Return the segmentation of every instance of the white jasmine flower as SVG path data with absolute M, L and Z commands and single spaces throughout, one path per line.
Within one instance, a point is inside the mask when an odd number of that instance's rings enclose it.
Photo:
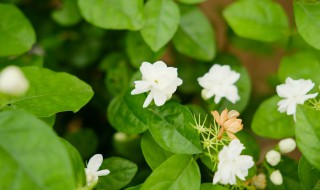
M 290 138 L 286 138 L 286 139 L 281 140 L 278 145 L 279 145 L 280 152 L 284 154 L 292 152 L 296 147 L 296 143 L 294 139 Z
M 318 93 L 311 94 L 307 94 L 314 86 L 315 85 L 310 79 L 308 80 L 301 79 L 297 80 L 293 80 L 292 78 L 288 77 L 285 82 L 285 84 L 278 85 L 276 88 L 277 93 L 279 97 L 284 98 L 284 99 L 279 101 L 278 104 L 278 109 L 281 113 L 286 112 L 288 116 L 289 115 L 293 115 L 295 121 L 296 108 L 297 104 L 302 104 L 308 99 L 316 97 Z
M 282 175 L 279 170 L 277 170 L 273 171 L 270 175 L 270 178 L 271 182 L 275 185 L 280 185 L 284 182 L 283 181 Z
M 176 91 L 177 87 L 182 84 L 182 80 L 178 77 L 177 68 L 169 67 L 162 61 L 158 61 L 153 64 L 147 62 L 143 62 L 140 68 L 142 75 L 142 80 L 135 81 L 135 89 L 131 91 L 132 96 L 133 95 L 144 93 L 150 91 L 143 105 L 144 108 L 148 106 L 153 99 L 157 106 L 162 106 L 165 102 L 171 98 L 172 94 Z
M 90 186 L 96 183 L 97 183 L 99 175 L 100 176 L 104 176 L 109 174 L 111 172 L 107 169 L 106 169 L 98 171 L 98 170 L 101 165 L 103 161 L 103 156 L 100 154 L 96 154 L 90 158 L 86 168 L 85 169 L 86 176 L 87 186 Z
M 27 79 L 25 77 L 23 73 L 20 69 L 19 67 L 15 66 L 11 65 L 13 66 L 8 66 L 3 69 L 0 74 L 0 92 L 8 95 L 19 96 L 23 95 L 27 91 L 29 87 L 29 83 Z
M 233 84 L 240 78 L 240 74 L 232 70 L 231 69 L 229 65 L 224 65 L 214 64 L 210 69 L 208 73 L 207 73 L 203 76 L 198 78 L 199 85 L 204 88 L 201 93 L 204 99 L 208 99 L 214 96 L 215 96 L 214 101 L 217 105 L 220 102 L 221 98 L 225 97 L 227 99 L 231 102 L 234 103 L 240 99 L 237 87 Z
M 272 150 L 271 150 L 267 152 L 266 156 L 266 160 L 271 166 L 275 166 L 279 163 L 281 159 L 281 155 L 278 151 Z
M 229 146 L 224 146 L 222 150 L 220 151 L 218 156 L 219 160 L 218 169 L 214 176 L 213 180 L 213 184 L 219 183 L 224 184 L 228 184 L 232 185 L 236 184 L 236 177 L 237 177 L 242 180 L 245 180 L 245 178 L 248 174 L 248 169 L 252 167 L 254 164 L 252 157 L 247 155 L 240 155 L 240 154 L 245 147 L 240 142 L 238 139 L 235 139 L 230 142 Z

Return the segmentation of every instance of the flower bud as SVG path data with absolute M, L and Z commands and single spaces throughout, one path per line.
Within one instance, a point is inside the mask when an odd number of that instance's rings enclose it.
M 282 175 L 279 170 L 277 170 L 273 171 L 270 175 L 270 178 L 271 182 L 275 185 L 280 185 L 284 182 L 283 181 Z
M 266 161 L 272 166 L 276 166 L 280 161 L 281 157 L 280 153 L 274 150 L 271 150 L 267 152 L 266 157 Z
M 28 89 L 29 87 L 29 83 L 22 72 L 19 67 L 15 66 L 8 66 L 2 70 L 0 74 L 0 92 L 1 92 L 8 95 L 19 96 L 23 95 Z
M 296 147 L 296 143 L 294 139 L 290 138 L 285 138 L 287 139 L 284 139 L 279 142 L 279 146 L 280 152 L 284 154 L 292 152 Z
M 266 175 L 263 173 L 259 173 L 261 174 L 255 175 L 252 179 L 252 184 L 258 189 L 265 189 L 266 187 Z

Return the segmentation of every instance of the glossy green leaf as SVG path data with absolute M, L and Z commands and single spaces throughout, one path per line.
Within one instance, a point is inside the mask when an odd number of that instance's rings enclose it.
M 201 60 L 209 61 L 213 59 L 216 53 L 214 34 L 212 27 L 208 19 L 199 8 L 195 6 L 181 5 L 180 8 L 181 15 L 179 27 L 173 39 L 173 44 L 178 51 L 190 57 Z
M 133 73 L 133 71 L 129 65 L 124 59 L 121 59 L 116 62 L 114 62 L 112 66 L 107 69 L 105 79 L 105 84 L 108 91 L 111 95 L 115 96 L 119 94 L 122 94 L 127 88 L 132 77 Z
M 73 145 L 79 152 L 82 157 L 86 159 L 89 158 L 95 153 L 98 146 L 98 137 L 92 129 L 88 128 L 89 129 L 81 129 L 77 131 L 69 133 L 65 136 L 65 139 Z
M 256 163 L 259 159 L 260 153 L 260 148 L 254 136 L 253 136 L 247 132 L 243 130 L 235 134 L 239 139 L 244 146 L 245 148 L 242 152 L 241 154 L 244 155 L 251 155 Z
M 144 23 L 143 8 L 143 0 L 129 0 L 131 1 L 125 0 L 79 0 L 78 3 L 82 16 L 90 23 L 98 27 L 106 29 L 121 29 L 138 30 L 142 27 Z
M 136 186 L 127 188 L 124 190 L 140 190 L 140 189 L 142 185 L 138 185 Z
M 0 189 L 39 189 L 58 190 L 75 189 L 76 186 L 71 163 L 68 153 L 63 144 L 58 137 L 49 126 L 29 113 L 18 111 L 6 111 L 0 113 L 0 168 L 1 166 L 0 174 L 1 178 L 0 183 Z
M 35 43 L 36 39 L 35 33 L 33 28 L 31 24 L 21 11 L 15 6 L 11 4 L 4 4 L 0 3 L 0 42 L 0 56 L 11 56 L 21 54 L 26 52 L 31 49 L 32 45 Z
M 174 35 L 178 27 L 180 18 L 179 8 L 173 0 L 148 0 L 145 6 L 145 11 L 146 23 L 140 32 L 142 36 L 145 41 L 151 48 L 155 52 L 159 50 L 169 42 Z
M 118 96 L 113 99 L 109 105 L 107 110 L 108 118 L 110 123 L 116 130 L 131 134 L 135 134 L 145 132 L 148 128 L 147 121 L 150 114 L 147 108 L 143 108 L 142 106 L 144 102 L 146 97 L 144 94 L 136 95 L 131 95 L 130 91 L 128 91 L 124 94 Z
M 126 185 L 132 180 L 136 173 L 138 169 L 136 164 L 132 162 L 122 158 L 114 157 L 110 157 L 112 158 L 105 159 L 102 164 L 99 170 L 106 169 L 110 170 L 110 174 L 106 175 L 108 176 L 103 176 L 99 177 L 99 181 L 97 185 L 97 189 L 101 189 L 116 190 L 120 189 Z
M 62 3 L 61 7 L 57 10 L 54 10 L 51 15 L 52 19 L 59 24 L 63 26 L 71 26 L 76 24 L 81 21 L 81 17 L 82 18 L 80 14 L 77 2 L 77 0 L 63 0 Z
M 191 156 L 187 155 L 182 155 L 176 154 L 164 162 L 157 168 L 151 174 L 144 183 L 141 188 L 141 190 L 166 190 L 185 189 L 200 190 L 200 171 L 198 166 Z
M 166 104 L 160 107 L 156 107 L 151 110 L 153 113 L 152 117 L 149 118 L 148 123 L 149 129 L 152 135 L 155 140 L 160 146 L 166 150 L 174 153 L 187 154 L 192 154 L 201 153 L 202 149 L 200 144 L 200 140 L 197 131 L 189 124 L 194 122 L 193 117 L 190 111 L 185 107 L 177 103 L 173 102 L 167 102 Z
M 318 170 L 313 166 L 302 156 L 300 159 L 299 164 L 299 175 L 301 183 L 304 188 L 308 190 L 320 190 L 320 171 Z
M 319 23 L 320 17 L 320 11 L 319 13 L 320 6 L 320 2 L 318 1 L 295 0 L 293 5 L 295 20 L 297 27 L 298 31 L 304 40 L 310 45 L 319 50 L 320 50 L 320 38 L 319 33 L 320 27 Z
M 113 137 L 112 146 L 114 150 L 114 153 L 122 157 L 123 158 L 130 160 L 136 163 L 138 163 L 144 160 L 140 144 L 141 144 L 141 136 L 136 134 L 128 134 L 121 132 L 116 132 Z
M 251 81 L 248 72 L 244 66 L 242 66 L 240 62 L 235 57 L 228 55 L 221 55 L 215 59 L 215 63 L 221 64 L 230 65 L 231 69 L 239 73 L 240 74 L 240 78 L 239 79 L 235 84 L 236 85 L 238 89 L 238 93 L 241 99 L 234 104 L 225 98 L 224 98 L 220 101 L 218 105 L 214 103 L 214 98 L 209 99 L 208 101 L 210 105 L 210 110 L 217 110 L 221 112 L 222 111 L 226 108 L 230 110 L 236 110 L 241 113 L 246 107 L 249 101 L 251 90 Z
M 266 42 L 271 42 L 286 39 L 289 33 L 289 28 L 288 19 L 284 11 L 280 5 L 270 0 L 241 0 L 233 3 L 228 7 L 224 10 L 223 15 L 227 22 L 236 34 L 242 37 Z
M 203 183 L 202 185 L 201 183 L 201 186 L 200 190 L 228 190 L 228 188 L 218 185 L 214 185 L 211 183 Z
M 130 60 L 130 62 L 135 68 L 139 68 L 141 66 L 142 62 L 148 62 L 152 63 L 160 59 L 163 54 L 164 54 L 164 48 L 156 52 L 153 52 L 150 48 L 145 42 L 141 36 L 139 32 L 129 32 L 126 37 L 126 52 Z
M 45 117 L 37 117 L 46 123 L 50 126 L 53 127 L 55 123 L 56 117 L 56 115 L 51 115 L 53 116 Z
M 206 1 L 208 0 L 177 0 L 181 2 L 181 3 L 190 4 L 196 4 L 201 3 Z
M 291 137 L 295 135 L 295 131 L 293 116 L 289 116 L 285 113 L 281 113 L 277 111 L 278 107 L 277 104 L 280 99 L 279 97 L 275 95 L 261 103 L 261 104 L 255 113 L 253 117 L 251 128 L 255 134 L 256 134 L 260 136 L 275 139 L 279 139 L 289 137 Z
M 145 132 L 142 138 L 141 143 L 141 148 L 145 159 L 148 164 L 152 170 L 156 169 L 158 166 L 173 155 L 173 153 L 167 151 L 160 147 L 149 132 Z
M 290 55 L 283 57 L 279 68 L 278 75 L 279 80 L 284 83 L 286 78 L 290 77 L 297 80 L 298 79 L 311 79 L 314 83 L 319 84 L 320 84 L 320 76 L 318 72 L 320 69 L 320 61 L 314 54 L 306 52 L 300 52 L 293 55 Z
M 82 107 L 90 100 L 93 95 L 93 92 L 90 86 L 82 81 L 76 77 L 66 73 L 60 72 L 61 73 L 54 72 L 48 69 L 36 67 L 25 67 L 21 68 L 24 73 L 30 84 L 30 88 L 24 96 L 20 97 L 13 98 L 2 103 L 7 106 L 6 109 L 23 109 L 27 110 L 37 116 L 42 117 L 47 117 L 59 112 L 67 111 L 71 111 L 76 112 Z
M 296 139 L 297 145 L 305 158 L 307 159 L 309 163 L 316 167 L 319 171 L 320 169 L 320 140 L 319 136 L 316 135 L 319 134 L 319 129 L 320 111 L 319 111 L 309 108 L 302 106 L 298 106 L 296 112 L 297 120 L 295 124 L 296 134 Z
M 61 140 L 69 154 L 70 159 L 71 161 L 71 165 L 73 170 L 74 176 L 76 183 L 76 187 L 80 189 L 86 185 L 86 177 L 84 168 L 85 168 L 83 161 L 81 156 L 75 147 L 74 147 L 67 141 L 61 138 L 60 140 Z

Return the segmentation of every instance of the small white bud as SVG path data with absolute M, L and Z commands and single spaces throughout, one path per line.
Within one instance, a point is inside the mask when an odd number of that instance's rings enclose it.
M 279 163 L 281 158 L 281 154 L 278 152 L 274 150 L 271 150 L 267 152 L 266 156 L 266 160 L 271 166 L 275 166 Z
M 296 143 L 294 139 L 290 138 L 285 138 L 287 139 L 284 139 L 279 142 L 279 146 L 280 152 L 284 154 L 292 152 L 296 147 Z
M 270 176 L 270 178 L 271 182 L 275 185 L 280 185 L 284 182 L 283 181 L 282 175 L 279 170 L 276 170 L 272 172 Z
M 18 96 L 23 95 L 27 91 L 29 87 L 29 83 L 22 72 L 19 67 L 15 66 L 7 66 L 1 71 L 0 76 L 0 92 L 1 92 L 8 95 Z

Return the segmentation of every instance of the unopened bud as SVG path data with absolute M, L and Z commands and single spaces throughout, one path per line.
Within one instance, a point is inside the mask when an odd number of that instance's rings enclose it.
M 253 177 L 252 180 L 252 184 L 258 189 L 265 189 L 266 187 L 266 175 L 264 173 L 260 173 L 260 174 Z
M 279 170 L 277 170 L 273 171 L 270 175 L 270 178 L 271 182 L 275 185 L 280 185 L 284 182 L 283 181 L 282 175 Z
M 27 91 L 29 87 L 29 83 L 22 72 L 19 67 L 15 66 L 7 66 L 1 71 L 0 76 L 0 92 L 8 95 L 19 96 L 23 95 Z
M 275 166 L 279 163 L 281 158 L 281 154 L 278 152 L 274 150 L 271 150 L 267 152 L 266 156 L 266 160 L 271 166 Z
M 284 154 L 292 152 L 296 147 L 296 143 L 294 139 L 290 138 L 285 138 L 287 139 L 284 139 L 279 142 L 279 146 L 280 152 Z

